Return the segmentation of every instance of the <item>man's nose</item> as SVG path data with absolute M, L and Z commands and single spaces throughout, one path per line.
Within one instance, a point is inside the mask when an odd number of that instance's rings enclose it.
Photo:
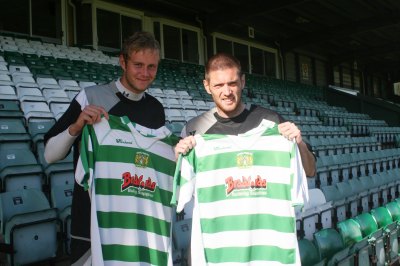
M 223 93 L 227 95 L 231 94 L 232 91 L 229 85 L 228 84 L 224 84 L 223 89 Z

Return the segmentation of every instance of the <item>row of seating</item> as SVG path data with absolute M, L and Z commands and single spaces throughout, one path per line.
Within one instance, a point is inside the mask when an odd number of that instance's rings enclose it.
M 328 228 L 335 227 L 337 223 L 346 219 L 354 217 L 364 212 L 367 212 L 374 208 L 384 205 L 394 199 L 399 197 L 400 187 L 400 181 L 398 177 L 400 173 L 400 169 L 398 168 L 367 176 L 356 177 L 330 185 L 325 185 L 320 188 L 313 188 L 309 189 L 309 195 L 310 199 L 309 204 L 305 206 L 303 212 L 297 211 L 297 227 L 299 236 L 311 239 L 314 232 L 324 228 Z
M 398 260 L 399 253 L 398 242 L 400 215 L 400 209 L 399 200 L 397 199 L 382 206 L 375 208 L 368 212 L 364 212 L 352 218 L 347 219 L 338 223 L 336 228 L 324 228 L 314 233 L 312 239 L 303 238 L 299 240 L 299 246 L 302 265 L 308 266 L 309 265 L 390 265 Z
M 0 211 L 1 233 L 4 238 L 4 242 L 1 246 L 1 252 L 7 253 L 7 261 L 9 265 L 24 265 L 51 259 L 54 259 L 58 253 L 59 239 L 58 235 L 62 235 L 63 247 L 68 254 L 70 251 L 69 245 L 70 241 L 70 208 L 73 190 L 73 186 L 63 186 L 52 188 L 50 201 L 42 191 L 35 189 L 26 189 L 0 193 Z

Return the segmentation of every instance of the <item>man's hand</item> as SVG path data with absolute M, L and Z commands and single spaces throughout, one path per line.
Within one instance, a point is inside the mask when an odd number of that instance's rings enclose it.
M 189 136 L 182 139 L 181 139 L 175 147 L 174 152 L 175 150 L 175 157 L 178 158 L 180 153 L 184 155 L 188 152 L 193 148 L 194 148 L 196 144 L 194 136 Z
M 78 118 L 76 122 L 69 127 L 69 132 L 72 136 L 76 136 L 80 134 L 83 128 L 86 124 L 90 124 L 91 125 L 101 121 L 101 115 L 104 115 L 107 120 L 110 117 L 103 107 L 101 107 L 93 105 L 88 105 L 83 109 Z
M 302 141 L 301 131 L 299 129 L 294 123 L 290 122 L 284 122 L 278 125 L 278 129 L 281 135 L 290 140 L 295 139 L 297 144 L 301 143 Z

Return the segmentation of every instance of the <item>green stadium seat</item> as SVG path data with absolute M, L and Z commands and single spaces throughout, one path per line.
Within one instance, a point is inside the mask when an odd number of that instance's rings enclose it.
M 307 239 L 298 239 L 299 253 L 300 253 L 301 265 L 304 266 L 324 266 L 326 261 L 324 260 L 320 260 L 319 256 L 318 251 L 313 242 Z
M 382 227 L 380 229 L 375 219 L 370 212 L 364 212 L 353 218 L 359 224 L 362 235 L 363 238 L 367 237 L 371 245 L 371 256 L 373 261 L 376 262 L 376 265 L 385 265 L 386 261 L 385 246 L 386 236 Z
M 371 247 L 367 237 L 363 237 L 360 228 L 359 224 L 353 219 L 349 219 L 342 221 L 337 224 L 337 229 L 341 236 L 344 242 L 345 246 L 349 247 L 349 252 L 350 258 L 348 259 L 352 262 L 351 265 L 363 265 L 367 266 L 373 264 L 370 260 L 370 252 Z
M 389 263 L 393 261 L 398 259 L 398 254 L 399 250 L 398 243 L 398 235 L 399 229 L 397 221 L 394 221 L 388 209 L 382 206 L 383 207 L 378 207 L 371 210 L 371 213 L 378 225 L 378 228 L 382 228 L 385 232 L 386 240 L 387 241 L 385 246 L 386 250 L 386 258 Z
M 345 246 L 343 240 L 341 236 L 335 229 L 331 228 L 324 228 L 314 234 L 314 242 L 317 248 L 319 256 L 319 260 L 327 260 L 327 265 L 335 265 L 339 262 L 346 259 L 349 253 L 349 248 Z

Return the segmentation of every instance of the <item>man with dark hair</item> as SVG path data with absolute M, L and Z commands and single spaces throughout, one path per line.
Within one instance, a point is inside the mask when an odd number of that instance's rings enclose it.
M 155 79 L 160 58 L 160 47 L 158 42 L 151 33 L 143 32 L 137 32 L 125 41 L 119 57 L 120 65 L 123 71 L 122 75 L 117 81 L 85 88 L 73 99 L 67 111 L 45 135 L 45 158 L 48 163 L 52 163 L 62 159 L 68 154 L 73 146 L 75 168 L 79 157 L 79 148 L 82 130 L 86 124 L 92 125 L 99 122 L 104 115 L 108 119 L 108 114 L 116 116 L 127 116 L 133 122 L 150 129 L 157 129 L 165 125 L 165 116 L 162 104 L 156 99 L 145 92 L 150 85 Z M 73 195 L 71 217 L 72 215 L 71 234 L 71 265 L 83 265 L 90 261 L 90 201 L 88 192 L 75 182 Z
M 246 132 L 258 126 L 263 119 L 269 120 L 279 124 L 279 130 L 282 135 L 289 139 L 295 139 L 300 151 L 303 166 L 307 176 L 314 176 L 316 172 L 315 157 L 311 150 L 310 146 L 303 142 L 300 131 L 294 123 L 287 122 L 277 113 L 273 111 L 262 107 L 243 103 L 241 96 L 242 91 L 245 86 L 245 76 L 242 72 L 239 60 L 230 54 L 222 53 L 218 53 L 210 58 L 205 67 L 205 77 L 203 84 L 206 90 L 212 97 L 216 107 L 189 121 L 183 129 L 181 133 L 182 140 L 178 144 L 175 149 L 176 155 L 180 153 L 185 154 L 195 145 L 194 138 L 190 135 L 208 133 L 238 135 Z
M 240 62 L 232 55 L 220 53 L 211 57 L 205 67 L 205 77 L 203 84 L 207 93 L 211 95 L 216 107 L 188 121 L 181 133 L 182 138 L 175 148 L 175 156 L 185 155 L 178 163 L 175 179 L 179 188 L 175 190 L 172 202 L 177 204 L 177 211 L 181 212 L 185 206 L 185 214 L 192 218 L 192 230 L 190 247 L 188 251 L 188 260 L 191 265 L 250 263 L 284 263 L 288 265 L 300 265 L 300 261 L 296 236 L 294 205 L 301 205 L 308 201 L 308 190 L 305 176 L 314 176 L 316 171 L 315 158 L 308 144 L 303 142 L 300 130 L 292 122 L 286 122 L 277 112 L 255 105 L 246 105 L 242 100 L 241 95 L 245 85 L 245 77 L 241 70 Z

